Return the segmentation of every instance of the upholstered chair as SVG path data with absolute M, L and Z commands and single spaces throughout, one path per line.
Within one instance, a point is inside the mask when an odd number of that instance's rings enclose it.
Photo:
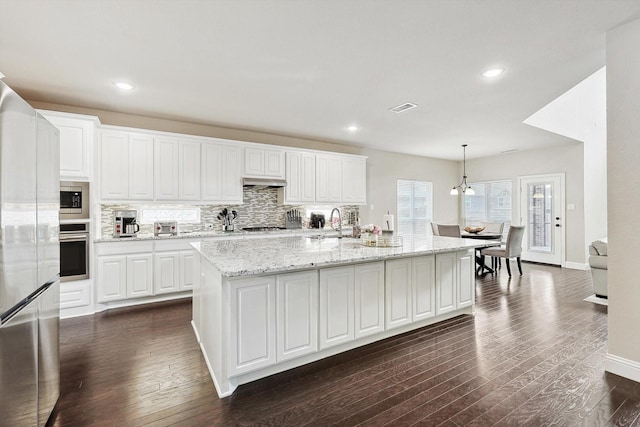
M 501 247 L 491 247 L 482 249 L 480 253 L 483 259 L 482 262 L 485 263 L 485 256 L 505 258 L 508 275 L 511 276 L 510 265 L 509 258 L 516 258 L 519 272 L 522 276 L 521 258 L 522 248 L 522 242 L 525 226 L 516 226 L 512 225 L 509 230 L 507 238 L 506 245 Z
M 453 225 L 437 224 L 438 231 L 438 235 L 442 236 L 451 237 L 456 237 L 460 238 L 461 237 L 461 233 L 460 228 L 458 224 Z

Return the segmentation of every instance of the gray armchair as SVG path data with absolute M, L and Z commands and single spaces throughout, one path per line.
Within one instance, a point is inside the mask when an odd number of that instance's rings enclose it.
M 607 269 L 608 271 L 608 244 L 607 237 L 593 242 L 589 245 L 589 263 L 591 268 L 591 272 L 594 292 L 596 296 L 603 298 L 608 298 Z
M 509 259 L 516 257 L 518 268 L 520 275 L 522 275 L 521 257 L 522 249 L 522 242 L 525 226 L 516 226 L 512 225 L 509 230 L 505 246 L 485 248 L 481 250 L 482 261 L 484 264 L 485 256 L 505 258 L 508 275 L 511 276 L 510 264 Z

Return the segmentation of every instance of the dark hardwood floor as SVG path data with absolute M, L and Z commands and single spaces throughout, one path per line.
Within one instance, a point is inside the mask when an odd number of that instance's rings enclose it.
M 105 313 L 61 321 L 61 396 L 49 426 L 131 426 L 328 425 L 525 426 L 562 425 L 573 426 L 640 425 L 640 384 L 604 372 L 604 360 L 607 348 L 607 308 L 581 300 L 592 293 L 590 273 L 524 263 L 524 275 L 509 279 L 505 272 L 478 278 L 476 289 L 477 306 L 475 316 L 462 316 L 239 387 L 231 398 L 218 399 L 190 325 L 191 303 L 186 300 L 109 311 Z

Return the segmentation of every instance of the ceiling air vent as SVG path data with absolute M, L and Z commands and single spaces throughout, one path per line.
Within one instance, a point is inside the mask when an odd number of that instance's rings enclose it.
M 389 110 L 395 113 L 401 113 L 413 108 L 417 107 L 417 105 L 409 102 L 402 104 L 392 108 Z

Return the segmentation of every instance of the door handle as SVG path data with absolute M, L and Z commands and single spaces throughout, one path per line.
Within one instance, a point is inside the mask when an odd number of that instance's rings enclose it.
M 555 227 L 561 227 L 561 225 L 559 224 L 555 224 Z

